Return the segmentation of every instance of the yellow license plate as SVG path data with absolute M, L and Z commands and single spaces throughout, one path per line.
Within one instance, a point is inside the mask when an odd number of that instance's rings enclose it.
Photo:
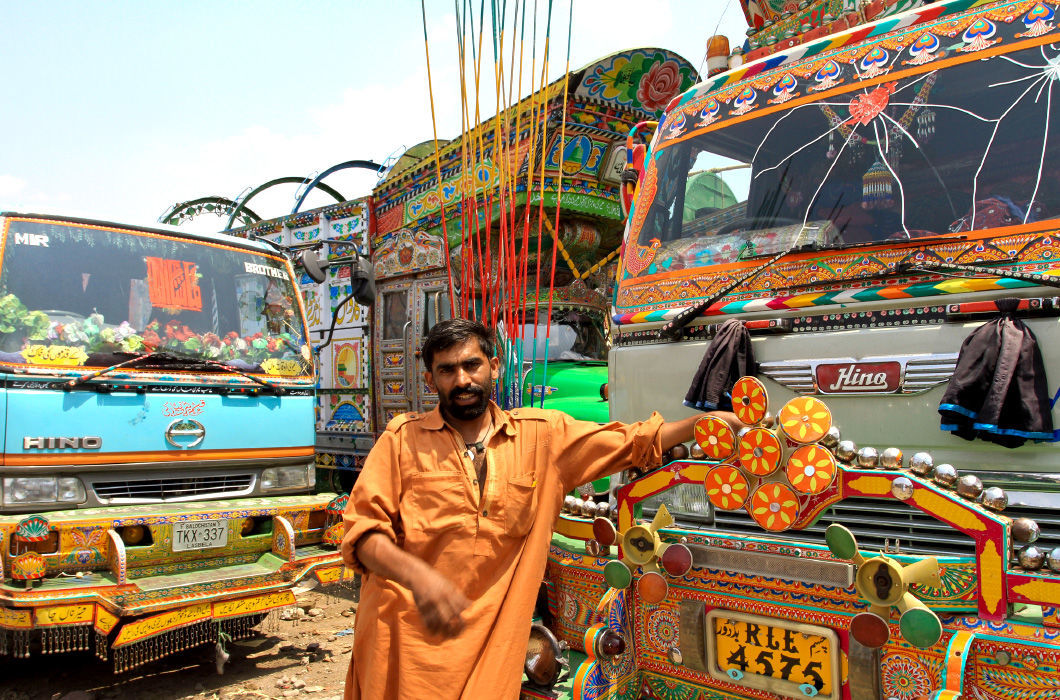
M 818 700 L 832 700 L 839 697 L 839 646 L 837 634 L 827 628 L 725 610 L 713 610 L 707 614 L 708 669 L 713 677 L 738 685 L 764 690 L 796 698 L 814 698 Z

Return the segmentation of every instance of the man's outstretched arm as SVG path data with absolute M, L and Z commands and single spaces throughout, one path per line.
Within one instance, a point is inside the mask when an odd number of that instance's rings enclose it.
M 382 532 L 368 532 L 349 545 L 361 565 L 371 573 L 395 582 L 411 591 L 425 625 L 430 632 L 451 637 L 456 636 L 463 629 L 464 623 L 461 614 L 470 603 L 458 588 L 424 561 L 400 548 Z M 342 557 L 349 563 L 353 560 L 345 550 Z

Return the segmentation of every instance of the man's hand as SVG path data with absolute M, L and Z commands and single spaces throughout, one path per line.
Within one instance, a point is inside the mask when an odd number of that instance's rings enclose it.
M 447 579 L 429 566 L 424 565 L 412 578 L 409 586 L 413 593 L 415 602 L 426 627 L 431 633 L 453 638 L 462 631 L 464 624 L 461 614 L 468 606 L 470 601 Z
M 747 426 L 738 419 L 734 413 L 726 411 L 712 411 L 677 421 L 664 423 L 660 430 L 662 451 L 665 451 L 678 444 L 688 442 L 694 439 L 694 428 L 697 421 L 702 418 L 708 416 L 716 417 L 726 421 L 735 433 Z
M 352 565 L 352 555 L 348 560 L 346 555 L 356 553 L 356 558 L 371 573 L 396 582 L 413 593 L 414 601 L 428 631 L 435 634 L 453 637 L 462 631 L 464 624 L 461 614 L 469 606 L 469 601 L 453 583 L 419 558 L 402 550 L 385 535 L 379 532 L 367 532 L 354 542 L 343 541 L 343 558 Z

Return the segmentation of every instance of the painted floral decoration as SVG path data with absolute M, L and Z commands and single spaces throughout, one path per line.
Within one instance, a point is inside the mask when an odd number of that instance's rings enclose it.
M 624 105 L 636 106 L 650 113 L 659 114 L 674 96 L 692 85 L 694 70 L 689 64 L 677 61 L 662 52 L 646 53 L 638 50 L 614 56 L 610 63 L 597 64 L 585 78 L 582 87 L 592 96 Z
M 681 76 L 676 62 L 669 61 L 664 63 L 653 64 L 647 73 L 641 77 L 637 93 L 637 97 L 646 111 L 652 112 L 664 109 L 672 98 L 679 92 L 681 85 Z

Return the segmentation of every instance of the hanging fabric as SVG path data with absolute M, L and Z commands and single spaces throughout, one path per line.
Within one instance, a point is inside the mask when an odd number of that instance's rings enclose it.
M 688 407 L 703 410 L 731 410 L 731 389 L 740 377 L 756 375 L 757 371 L 750 335 L 740 320 L 730 319 L 719 325 L 715 336 L 707 348 L 683 402 Z
M 1018 305 L 1018 299 L 1008 298 L 996 302 L 1001 315 L 978 328 L 967 337 L 962 345 L 954 372 L 938 409 L 941 416 L 941 428 L 967 440 L 982 439 L 1012 448 L 1020 446 L 1027 441 L 1060 441 L 1060 432 L 1054 431 L 1051 410 L 1051 404 L 1043 360 L 1033 332 L 1023 323 L 1012 316 Z

